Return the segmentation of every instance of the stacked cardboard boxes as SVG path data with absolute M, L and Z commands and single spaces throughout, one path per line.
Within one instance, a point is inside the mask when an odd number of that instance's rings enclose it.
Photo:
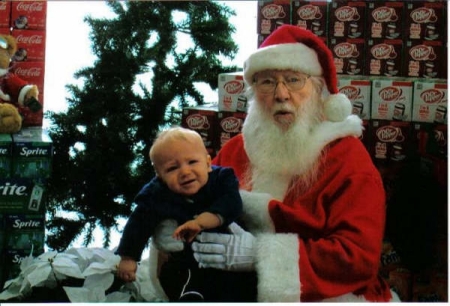
M 30 255 L 39 255 L 44 251 L 45 233 L 46 181 L 50 176 L 52 164 L 53 148 L 52 142 L 45 130 L 40 127 L 27 127 L 12 135 L 4 134 L 0 135 L 5 140 L 1 149 L 3 153 L 0 171 L 6 175 L 0 177 L 0 266 L 2 266 L 0 277 L 0 284 L 18 275 L 21 260 Z

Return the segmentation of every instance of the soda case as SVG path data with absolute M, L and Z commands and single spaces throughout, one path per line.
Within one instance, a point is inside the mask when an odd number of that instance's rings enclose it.
M 0 178 L 0 213 L 6 214 L 33 213 L 43 214 L 45 212 L 46 192 L 46 184 L 41 181 L 37 180 L 21 178 L 8 178 L 10 179 Z
M 218 111 L 246 111 L 247 98 L 245 95 L 245 84 L 243 76 L 243 72 L 234 72 L 230 73 L 220 73 L 218 76 Z
M 26 214 L 23 213 L 19 214 L 5 214 L 4 216 L 5 238 L 4 249 L 11 250 L 29 250 L 33 249 L 38 250 L 44 248 L 45 238 L 45 219 L 43 214 Z
M 447 124 L 448 91 L 447 86 L 447 80 L 436 80 L 418 79 L 414 81 L 413 107 L 412 120 L 419 122 L 431 122 Z
M 371 118 L 374 119 L 388 120 L 407 121 L 411 121 L 412 109 L 413 81 L 403 79 L 376 79 L 372 81 Z
M 336 1 L 330 1 L 329 12 L 328 32 L 329 38 L 335 37 L 346 38 L 365 38 L 365 31 L 366 15 L 367 5 L 365 1 L 338 0 Z
M 336 72 L 341 75 L 364 75 L 365 73 L 364 56 L 365 58 L 365 40 L 361 38 L 333 38 L 335 37 L 329 39 L 329 43 L 328 46 L 331 50 L 333 55 L 334 61 L 336 68 Z
M 2 0 L 1 2 L 0 0 L 0 28 L 8 28 L 9 30 L 10 24 L 10 19 L 11 5 L 11 1 Z
M 316 1 L 312 0 L 313 1 L 291 1 L 291 23 L 305 29 L 309 30 L 319 37 L 327 38 L 328 32 L 327 34 L 328 6 L 328 2 L 323 0 Z
M 352 103 L 352 113 L 359 116 L 362 120 L 367 120 L 371 118 L 371 103 L 370 105 L 371 97 L 371 80 L 368 78 L 345 76 L 339 76 L 337 85 L 339 92 L 345 94 Z
M 10 134 L 0 134 L 0 177 L 4 178 L 8 178 L 11 177 L 12 161 L 12 139 Z
M 275 29 L 284 24 L 291 24 L 291 7 L 290 0 L 262 0 L 258 1 L 257 14 L 257 34 L 267 35 L 273 32 Z
M 49 178 L 51 174 L 53 150 L 53 143 L 47 132 L 42 127 L 26 127 L 17 133 L 12 135 L 13 139 L 13 171 L 12 176 L 16 178 L 44 179 Z
M 222 112 L 217 113 L 218 119 L 218 124 L 216 144 L 217 144 L 217 150 L 219 150 L 233 137 L 241 133 L 244 122 L 247 114 L 244 112 Z
M 19 29 L 40 30 L 45 29 L 46 25 L 47 7 L 47 1 L 31 1 L 12 1 L 11 10 L 11 26 L 15 29 Z
M 365 61 L 366 65 L 365 74 L 371 76 L 395 77 L 402 76 L 402 66 L 403 68 L 402 59 L 404 58 L 403 53 L 403 41 L 400 39 L 368 39 L 366 45 L 366 52 Z
M 184 107 L 182 113 L 181 126 L 196 131 L 200 134 L 202 138 L 206 148 L 209 154 L 213 157 L 215 156 L 216 148 L 216 143 L 217 115 L 218 111 L 217 106 L 206 106 Z
M 368 38 L 373 39 L 379 38 L 386 39 L 402 39 L 402 30 L 403 24 L 402 24 L 404 13 L 404 1 L 369 1 L 367 4 L 367 33 Z
M 404 71 L 402 75 L 406 77 L 433 78 L 447 78 L 447 71 L 446 54 L 447 50 L 445 43 L 441 41 L 417 40 L 407 40 L 405 43 L 405 49 L 404 56 L 405 54 L 403 69 Z
M 421 40 L 446 41 L 446 35 L 445 30 L 447 25 L 445 12 L 446 10 L 446 1 L 406 1 L 405 10 L 405 20 L 406 40 Z

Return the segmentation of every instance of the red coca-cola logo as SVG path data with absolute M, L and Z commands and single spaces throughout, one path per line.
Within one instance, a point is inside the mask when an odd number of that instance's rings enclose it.
M 45 2 L 30 2 L 24 1 L 26 2 L 21 2 L 16 6 L 16 10 L 20 12 L 26 11 L 27 12 L 39 12 L 43 11 L 43 3 Z
M 414 10 L 410 13 L 410 16 L 413 22 L 418 23 L 435 22 L 437 18 L 436 19 L 435 13 L 433 9 L 424 7 L 421 7 Z
M 23 35 L 18 35 L 16 38 L 17 43 L 30 44 L 42 44 L 43 42 L 43 36 L 41 35 L 33 35 L 29 36 Z
M 424 91 L 420 94 L 421 99 L 426 103 L 431 104 L 432 104 L 441 102 L 444 96 L 444 93 L 438 90 L 434 89 L 429 89 Z
M 308 20 L 319 19 L 322 15 L 319 10 L 319 7 L 312 5 L 308 4 L 301 7 L 297 10 L 297 13 L 300 19 L 304 20 Z
M 244 86 L 243 83 L 235 80 L 231 81 L 230 81 L 224 84 L 224 90 L 229 94 L 236 94 L 240 93 L 243 89 Z
M 347 21 L 358 20 L 359 18 L 359 16 L 356 9 L 349 6 L 345 6 L 338 8 L 335 12 L 335 14 L 336 18 L 340 21 Z
M 186 122 L 189 128 L 194 129 L 199 129 L 208 128 L 209 126 L 208 121 L 206 117 L 199 114 L 192 114 L 186 118 Z
M 409 52 L 410 55 L 413 60 L 421 61 L 426 60 L 433 60 L 437 57 L 436 56 L 432 47 L 430 46 L 422 45 L 419 45 L 412 47 Z
M 349 98 L 347 99 L 353 100 L 357 99 L 360 93 L 360 88 L 353 86 L 345 86 L 341 88 L 340 87 L 339 92 L 344 94 Z
M 20 67 L 14 71 L 15 73 L 16 74 L 22 77 L 29 77 L 27 78 L 34 77 L 40 77 L 42 73 L 42 68 L 32 67 L 28 69 L 27 69 Z
M 392 45 L 390 45 L 382 43 L 383 44 L 378 44 L 372 47 L 370 51 L 374 58 L 377 59 L 385 59 L 394 58 L 397 56 Z
M 402 91 L 400 88 L 396 87 L 388 86 L 390 87 L 386 87 L 379 91 L 379 94 L 380 98 L 387 102 L 390 102 L 398 100 L 402 93 Z
M 372 16 L 376 22 L 387 22 L 392 20 L 393 18 L 393 10 L 387 7 L 379 7 L 372 11 Z
M 262 8 L 261 13 L 266 19 L 271 19 L 284 18 L 286 15 L 284 11 L 282 6 L 274 4 L 270 4 Z
M 6 3 L 8 2 L 4 1 L 1 1 L 0 4 L 0 10 L 5 11 L 6 9 Z
M 356 46 L 353 44 L 345 42 L 344 42 L 336 45 L 333 49 L 333 50 L 337 57 L 344 58 L 354 57 L 354 51 L 356 50 Z
M 379 140 L 385 142 L 400 142 L 404 140 L 404 138 L 402 134 L 400 129 L 393 126 L 383 126 L 385 127 L 381 127 L 376 131 L 376 135 Z
M 220 123 L 220 125 L 225 132 L 235 133 L 239 133 L 240 131 L 241 124 L 241 120 L 237 118 L 231 117 L 230 117 L 223 119 Z

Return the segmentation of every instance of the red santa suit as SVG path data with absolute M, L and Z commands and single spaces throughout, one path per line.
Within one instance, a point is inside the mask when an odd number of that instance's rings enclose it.
M 386 283 L 377 276 L 385 221 L 385 195 L 381 179 L 361 141 L 354 137 L 345 137 L 337 140 L 345 131 L 339 132 L 341 123 L 334 123 L 335 127 L 329 129 L 329 133 L 321 134 L 326 137 L 317 141 L 327 147 L 322 174 L 309 190 L 297 197 L 293 188 L 281 201 L 267 196 L 243 197 L 245 218 L 252 221 L 248 225 L 257 242 L 256 269 L 258 277 L 258 301 L 389 301 L 392 297 L 390 290 Z M 232 167 L 242 183 L 249 160 L 245 151 L 243 135 L 238 135 L 227 142 L 213 161 L 214 164 Z

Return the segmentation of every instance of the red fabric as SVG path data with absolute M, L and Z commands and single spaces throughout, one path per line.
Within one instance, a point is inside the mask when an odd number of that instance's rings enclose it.
M 2 89 L 4 93 L 9 95 L 11 99 L 10 102 L 11 103 L 17 106 L 19 102 L 19 98 L 20 92 L 24 86 L 28 85 L 28 83 L 15 74 L 13 73 L 7 73 L 1 80 L 1 89 Z
M 334 142 L 329 147 L 326 154 L 322 175 L 307 193 L 297 197 L 289 193 L 282 202 L 271 200 L 268 208 L 277 233 L 297 233 L 299 237 L 299 265 L 301 289 L 301 301 L 316 301 L 349 293 L 360 295 L 371 301 L 388 301 L 392 298 L 389 288 L 385 282 L 377 276 L 385 221 L 385 195 L 380 175 L 373 165 L 367 152 L 359 139 L 348 137 Z M 232 167 L 241 181 L 248 161 L 244 148 L 242 134 L 231 139 L 213 160 L 214 164 Z
M 318 59 L 323 71 L 322 75 L 326 82 L 329 93 L 334 94 L 338 93 L 336 68 L 335 67 L 333 55 L 331 51 L 323 41 L 309 30 L 304 29 L 294 25 L 283 25 L 270 34 L 263 42 L 260 46 L 260 48 L 288 43 L 301 43 L 314 50 L 317 54 Z

